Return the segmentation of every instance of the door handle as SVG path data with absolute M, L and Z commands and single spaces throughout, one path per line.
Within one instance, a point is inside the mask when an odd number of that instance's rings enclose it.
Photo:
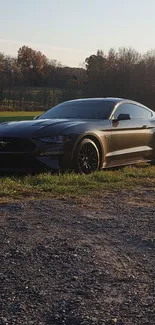
M 148 129 L 150 127 L 148 125 L 144 125 L 143 124 L 142 129 Z

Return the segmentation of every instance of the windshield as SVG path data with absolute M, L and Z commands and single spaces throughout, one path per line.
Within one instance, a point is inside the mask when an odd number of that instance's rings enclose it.
M 58 105 L 49 110 L 40 116 L 39 119 L 108 119 L 114 107 L 114 103 L 112 101 L 98 100 L 84 101 L 86 100 L 82 101 L 75 101 L 65 102 Z

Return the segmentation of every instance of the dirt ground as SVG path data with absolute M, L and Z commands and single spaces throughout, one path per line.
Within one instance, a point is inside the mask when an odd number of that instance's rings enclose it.
M 0 325 L 76 325 L 155 325 L 155 191 L 149 188 L 141 190 L 124 190 L 98 193 L 92 197 L 80 199 L 52 199 L 0 205 Z

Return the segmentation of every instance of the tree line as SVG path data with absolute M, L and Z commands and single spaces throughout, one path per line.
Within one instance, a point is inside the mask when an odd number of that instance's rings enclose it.
M 18 51 L 17 57 L 11 57 L 0 53 L 0 105 L 1 109 L 28 109 L 45 109 L 62 101 L 75 98 L 88 97 L 119 97 L 128 98 L 139 101 L 149 106 L 154 110 L 155 96 L 155 50 L 151 50 L 143 55 L 131 48 L 121 48 L 117 50 L 112 49 L 106 54 L 101 50 L 85 59 L 83 67 L 79 68 L 73 68 L 64 66 L 55 60 L 50 60 L 43 54 L 39 51 L 36 51 L 27 46 L 23 46 Z

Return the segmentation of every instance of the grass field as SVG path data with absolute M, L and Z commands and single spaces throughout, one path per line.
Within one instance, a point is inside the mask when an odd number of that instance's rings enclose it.
M 19 120 L 27 120 L 32 119 L 36 116 L 41 115 L 42 112 L 32 112 L 20 111 L 12 112 L 8 112 L 2 111 L 4 112 L 0 112 L 0 122 Z
M 88 175 L 80 175 L 72 173 L 68 174 L 52 175 L 49 173 L 44 173 L 36 175 L 18 176 L 1 176 L 0 181 L 0 202 L 8 201 L 16 199 L 37 198 L 52 197 L 76 197 L 95 194 L 99 195 L 101 192 L 106 190 L 113 191 L 125 188 L 131 188 L 136 187 L 140 190 L 148 187 L 155 191 L 155 166 L 150 166 L 146 164 L 132 167 L 127 167 L 116 170 L 107 170 L 98 172 Z

